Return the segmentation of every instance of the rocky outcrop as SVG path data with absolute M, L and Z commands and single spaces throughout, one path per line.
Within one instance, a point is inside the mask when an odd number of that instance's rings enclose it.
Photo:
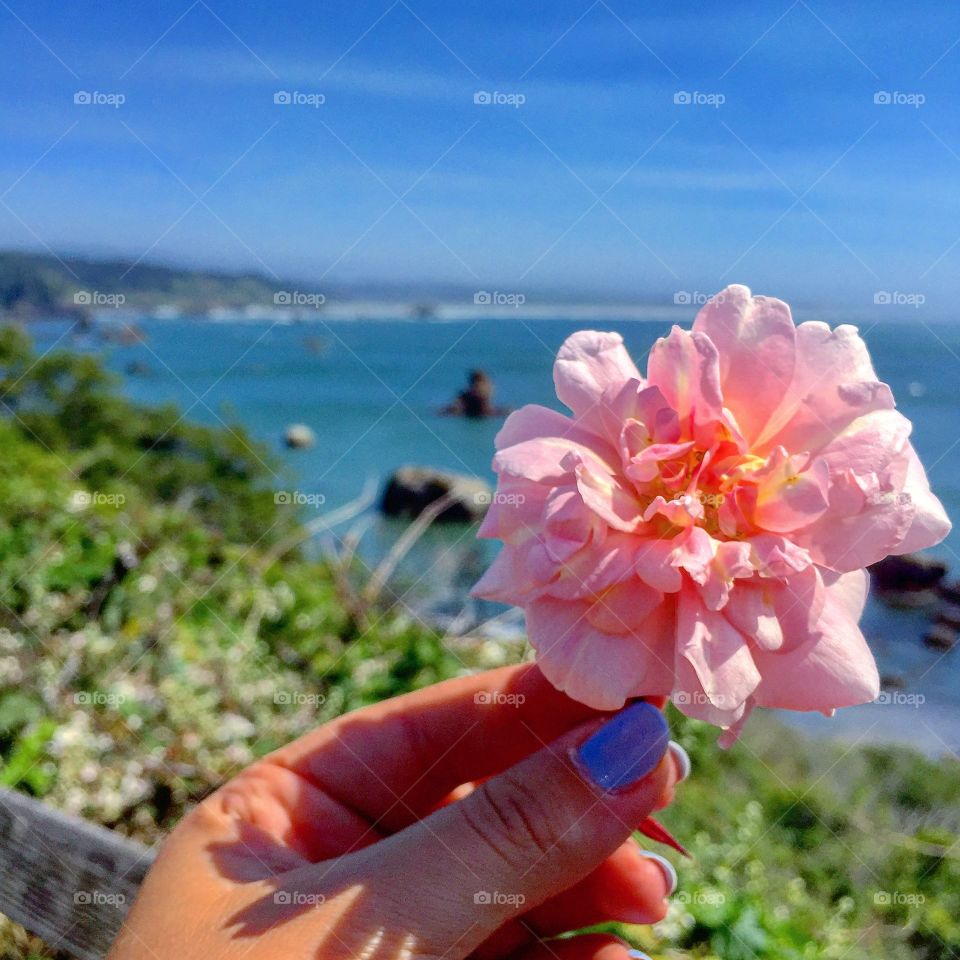
M 893 605 L 915 608 L 935 604 L 937 600 L 937 588 L 947 571 L 946 563 L 920 554 L 906 554 L 898 556 L 890 556 L 869 567 L 872 589 L 880 598 Z
M 948 582 L 941 582 L 938 584 L 937 591 L 940 597 L 948 603 L 960 606 L 960 581 L 956 581 Z
M 938 621 L 931 625 L 928 629 L 924 637 L 924 643 L 928 646 L 934 649 L 945 651 L 953 648 L 957 642 L 957 633 L 956 629 L 948 624 Z
M 491 486 L 480 478 L 414 465 L 406 465 L 396 470 L 387 481 L 382 494 L 380 506 L 383 513 L 390 517 L 415 518 L 429 505 L 444 496 L 450 495 L 452 502 L 437 518 L 437 522 L 474 522 L 482 518 L 492 498 Z

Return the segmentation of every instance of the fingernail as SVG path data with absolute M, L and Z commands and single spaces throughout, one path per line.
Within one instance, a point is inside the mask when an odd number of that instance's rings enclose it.
M 629 705 L 609 720 L 573 752 L 574 759 L 587 777 L 596 785 L 607 791 L 622 789 L 637 782 L 654 770 L 667 750 L 669 739 L 669 728 L 661 711 L 645 701 L 638 701 Z
M 689 755 L 682 745 L 675 741 L 671 740 L 668 747 L 676 763 L 678 770 L 678 782 L 682 782 L 689 777 L 691 770 L 691 761 Z
M 640 950 L 636 949 L 632 949 L 628 951 L 627 956 L 636 960 L 651 960 L 648 954 Z
M 641 855 L 645 858 L 655 862 L 660 868 L 664 876 L 667 886 L 667 897 L 671 896 L 676 890 L 678 885 L 678 877 L 675 869 L 671 862 L 664 857 L 651 851 L 641 851 Z

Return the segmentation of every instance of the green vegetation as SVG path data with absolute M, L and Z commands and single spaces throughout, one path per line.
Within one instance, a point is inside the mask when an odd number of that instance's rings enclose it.
M 37 361 L 22 333 L 0 330 L 0 668 L 0 783 L 150 843 L 167 832 L 189 806 L 256 757 L 336 714 L 474 668 L 496 665 L 522 652 L 478 641 L 451 649 L 440 636 L 397 611 L 380 611 L 366 629 L 347 613 L 339 571 L 279 545 L 296 541 L 298 519 L 272 498 L 268 457 L 238 430 L 216 431 L 181 423 L 175 410 L 141 410 L 121 398 L 93 359 L 53 354 Z M 655 956 L 850 960 L 951 957 L 960 953 L 960 870 L 956 841 L 960 825 L 960 779 L 956 763 L 931 763 L 905 750 L 814 745 L 762 716 L 751 722 L 744 741 L 727 754 L 715 748 L 716 730 L 670 713 L 676 735 L 691 752 L 695 772 L 662 819 L 696 853 L 696 861 L 677 861 L 681 885 L 667 920 L 654 931 L 634 927 L 623 931 Z M 0 956 L 14 958 L 54 956 L 19 928 L 0 926 Z

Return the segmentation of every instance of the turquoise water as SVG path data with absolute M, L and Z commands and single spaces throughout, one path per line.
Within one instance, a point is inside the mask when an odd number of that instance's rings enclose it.
M 483 367 L 495 379 L 498 403 L 516 407 L 531 402 L 558 407 L 551 380 L 552 359 L 566 335 L 585 324 L 565 319 L 528 321 L 483 319 L 438 323 L 380 320 L 281 325 L 270 322 L 207 323 L 187 320 L 137 321 L 147 334 L 146 343 L 122 346 L 66 337 L 60 345 L 103 351 L 109 366 L 121 375 L 130 397 L 148 404 L 174 402 L 192 419 L 207 423 L 239 422 L 275 451 L 285 469 L 276 476 L 276 487 L 323 495 L 326 510 L 355 498 L 369 477 L 376 483 L 401 463 L 420 463 L 488 477 L 497 423 L 438 417 L 437 410 L 461 388 L 468 368 Z M 927 325 L 907 319 L 861 326 L 881 378 L 891 385 L 901 410 L 914 421 L 913 441 L 949 514 L 960 517 L 960 436 L 958 432 L 960 365 L 960 325 Z M 954 749 L 960 746 L 960 649 L 946 656 L 927 650 L 920 641 L 925 622 L 922 616 L 893 613 L 871 603 L 863 624 L 884 671 L 905 676 L 908 692 L 924 697 L 922 705 L 876 705 L 856 711 L 857 736 L 866 728 L 883 739 L 921 740 L 935 753 L 941 740 Z M 463 606 L 464 592 L 490 557 L 488 544 L 477 544 L 469 527 L 434 531 L 406 566 L 412 598 L 430 593 L 438 610 L 452 616 Z M 607 321 L 596 326 L 621 332 L 639 364 L 654 340 L 669 329 L 670 322 Z M 307 423 L 318 436 L 314 449 L 293 452 L 282 449 L 282 428 L 293 422 Z M 395 525 L 371 518 L 364 554 L 371 565 L 396 535 Z M 960 532 L 956 532 L 936 550 L 960 575 Z M 56 323 L 35 328 L 40 348 L 50 345 L 65 329 Z M 131 363 L 139 364 L 142 372 L 125 374 Z
M 328 505 L 342 503 L 356 494 L 367 476 L 377 477 L 404 462 L 417 462 L 488 476 L 497 422 L 438 417 L 435 412 L 461 388 L 467 369 L 482 366 L 495 378 L 498 402 L 512 406 L 533 402 L 558 407 L 550 377 L 553 358 L 564 338 L 582 324 L 564 320 L 536 321 L 483 320 L 432 324 L 383 321 L 295 325 L 161 321 L 142 323 L 149 336 L 145 344 L 106 347 L 109 365 L 121 374 L 131 361 L 144 364 L 148 373 L 124 377 L 129 395 L 146 403 L 174 402 L 192 418 L 207 423 L 238 420 L 254 435 L 276 449 L 306 491 L 324 494 Z M 886 323 L 863 329 L 880 377 L 891 384 L 901 410 L 915 422 L 913 440 L 948 511 L 960 509 L 960 444 L 957 429 L 960 406 L 960 326 L 925 327 L 911 323 Z M 620 330 L 634 355 L 641 359 L 657 337 L 669 330 L 669 323 L 630 322 L 606 326 Z M 319 437 L 315 449 L 288 453 L 278 441 L 284 426 L 293 422 L 307 422 Z M 954 558 L 960 561 L 960 534 L 954 534 L 950 545 Z

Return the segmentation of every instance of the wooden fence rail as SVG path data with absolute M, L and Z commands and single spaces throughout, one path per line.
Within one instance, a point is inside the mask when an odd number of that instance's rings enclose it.
M 0 912 L 25 927 L 52 948 L 68 953 L 80 960 L 102 960 L 109 949 L 154 857 L 150 849 L 104 828 L 51 809 L 24 794 L 0 789 Z

